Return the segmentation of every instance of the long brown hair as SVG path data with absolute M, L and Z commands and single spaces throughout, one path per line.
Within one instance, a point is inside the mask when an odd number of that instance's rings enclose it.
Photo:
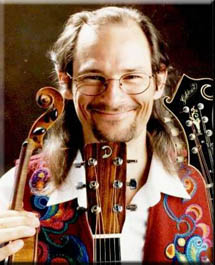
M 169 59 L 166 53 L 166 45 L 162 39 L 158 31 L 151 22 L 149 18 L 135 9 L 124 7 L 105 7 L 92 11 L 84 11 L 71 15 L 58 39 L 50 52 L 50 57 L 54 65 L 56 76 L 60 72 L 72 74 L 73 59 L 78 36 L 81 29 L 84 24 L 97 25 L 102 25 L 112 23 L 126 23 L 127 20 L 133 20 L 140 26 L 147 38 L 151 48 L 152 70 L 154 74 L 158 73 L 162 67 L 169 70 L 169 75 L 165 89 L 165 95 L 172 95 L 175 85 L 172 81 L 178 79 L 172 78 L 173 72 L 169 64 Z M 61 184 L 66 177 L 76 155 L 78 150 L 83 146 L 83 138 L 81 125 L 77 117 L 72 100 L 66 102 L 64 114 L 54 127 L 49 134 L 44 147 L 44 152 L 48 160 L 49 166 L 56 185 Z M 166 169 L 170 172 L 174 171 L 176 167 L 175 159 L 176 153 L 175 143 L 181 140 L 178 137 L 171 134 L 171 130 L 175 126 L 172 122 L 170 127 L 166 122 L 170 114 L 163 106 L 161 99 L 155 101 L 153 108 L 152 114 L 147 126 L 154 154 L 158 156 Z M 59 82 L 59 89 L 63 89 L 63 85 Z

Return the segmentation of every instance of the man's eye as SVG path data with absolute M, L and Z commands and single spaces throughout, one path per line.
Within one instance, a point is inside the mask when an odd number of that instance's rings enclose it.
M 124 76 L 123 80 L 124 79 L 125 80 L 129 80 L 142 79 L 143 77 L 141 75 L 137 74 L 131 74 Z
M 89 76 L 84 76 L 82 80 L 82 81 L 87 82 L 104 82 L 105 80 L 105 78 L 101 76 L 99 76 L 93 75 L 95 76 L 91 75 Z

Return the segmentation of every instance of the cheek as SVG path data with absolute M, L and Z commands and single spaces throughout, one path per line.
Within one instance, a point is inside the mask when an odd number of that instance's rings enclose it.
M 143 99 L 139 100 L 140 107 L 140 111 L 139 113 L 140 119 L 145 120 L 147 122 L 151 114 L 154 100 L 153 99 L 153 94 L 149 94 L 151 95 L 147 95 L 147 97 L 142 96 L 142 98 Z
M 84 121 L 89 119 L 89 112 L 87 111 L 87 107 L 91 101 L 92 99 L 89 97 L 81 95 L 77 93 L 76 92 L 74 99 L 74 103 L 76 111 L 77 114 L 80 120 L 80 121 L 84 122 Z

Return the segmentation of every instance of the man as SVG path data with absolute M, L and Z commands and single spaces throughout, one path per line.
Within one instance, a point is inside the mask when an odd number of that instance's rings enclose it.
M 121 261 L 182 262 L 208 262 L 212 236 L 210 216 L 203 182 L 197 173 L 191 168 L 182 167 L 181 180 L 178 176 L 179 167 L 176 162 L 177 150 L 175 145 L 180 143 L 180 139 L 171 135 L 171 128 L 165 122 L 169 115 L 162 106 L 161 97 L 169 92 L 166 85 L 169 63 L 159 34 L 147 17 L 132 9 L 113 7 L 107 7 L 91 12 L 82 12 L 72 15 L 50 53 L 55 66 L 61 92 L 67 100 L 64 117 L 56 125 L 49 135 L 41 155 L 31 161 L 29 172 L 29 184 L 38 173 L 51 176 L 48 182 L 44 186 L 56 187 L 47 195 L 48 207 L 39 205 L 48 212 L 55 206 L 64 208 L 66 201 L 73 201 L 78 198 L 78 208 L 86 206 L 85 190 L 77 190 L 76 184 L 84 179 L 83 169 L 76 169 L 73 162 L 80 159 L 84 144 L 114 142 L 125 142 L 127 146 L 127 159 L 135 159 L 137 163 L 127 165 L 127 179 L 135 179 L 137 189 L 126 188 L 126 205 L 136 204 L 136 211 L 127 212 L 121 236 Z M 41 239 L 39 247 L 47 258 L 40 254 L 40 261 L 50 262 L 59 261 L 70 261 L 85 262 L 92 261 L 86 241 L 91 236 L 85 225 L 78 226 L 79 221 L 62 218 L 60 222 L 68 225 L 74 234 L 66 234 L 68 242 L 63 245 L 52 236 L 60 233 L 59 228 L 48 226 L 43 211 L 41 221 Z M 1 181 L 1 195 L 2 210 L 0 216 L 0 243 L 11 242 L 0 249 L 0 261 L 18 251 L 23 245 L 21 238 L 33 235 L 39 224 L 38 217 L 28 212 L 7 211 L 9 204 L 8 181 L 13 181 L 13 172 L 9 172 Z M 182 182 L 195 186 L 195 192 L 185 188 Z M 73 240 L 70 252 L 60 250 Z M 51 215 L 49 225 L 53 223 L 61 211 L 57 211 L 58 214 Z M 81 252 L 70 254 L 79 245 Z M 54 229 L 49 235 L 48 229 Z M 79 229 L 85 230 L 81 235 Z

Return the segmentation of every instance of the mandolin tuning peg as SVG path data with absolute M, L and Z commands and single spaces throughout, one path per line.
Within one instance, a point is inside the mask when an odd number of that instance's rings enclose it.
M 187 127 L 191 127 L 193 123 L 192 122 L 191 120 L 186 120 L 185 124 Z
M 189 107 L 188 106 L 184 106 L 182 110 L 183 110 L 184 113 L 189 113 Z
M 206 135 L 209 137 L 213 135 L 213 134 L 212 130 L 206 130 Z
M 189 134 L 188 138 L 189 136 L 189 140 L 195 140 L 196 137 L 195 134 L 191 133 L 192 134 Z
M 204 104 L 202 103 L 198 103 L 197 106 L 198 109 L 200 110 L 204 109 Z
M 191 151 L 193 154 L 197 154 L 198 152 L 198 148 L 197 147 L 193 147 L 191 150 Z
M 202 118 L 202 122 L 205 123 L 207 123 L 209 119 L 208 118 L 207 116 L 203 116 Z

